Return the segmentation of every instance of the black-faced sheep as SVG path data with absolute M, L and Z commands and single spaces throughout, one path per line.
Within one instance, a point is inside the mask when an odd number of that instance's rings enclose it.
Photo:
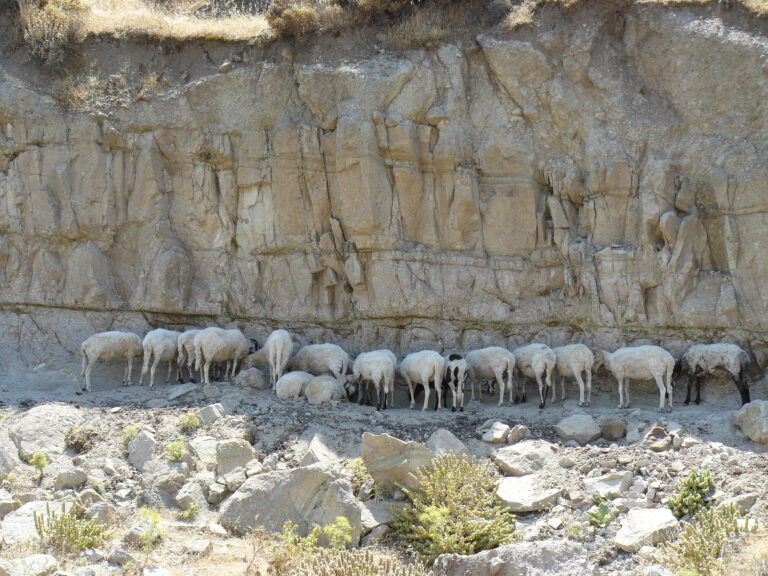
M 693 345 L 685 352 L 680 361 L 680 367 L 683 372 L 687 372 L 688 376 L 687 393 L 685 401 L 686 406 L 690 403 L 691 392 L 694 381 L 696 385 L 696 398 L 695 403 L 699 404 L 701 400 L 701 378 L 707 374 L 727 373 L 733 380 L 741 396 L 742 405 L 750 402 L 750 392 L 744 377 L 744 372 L 750 361 L 748 354 L 737 345 L 724 343 Z

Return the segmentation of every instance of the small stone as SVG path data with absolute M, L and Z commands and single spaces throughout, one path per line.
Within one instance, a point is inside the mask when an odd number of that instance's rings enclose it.
M 232 492 L 236 491 L 246 480 L 246 474 L 244 468 L 237 468 L 223 476 L 224 483 L 229 491 Z
M 651 509 L 631 509 L 622 523 L 620 529 L 615 538 L 615 544 L 618 549 L 633 553 L 637 552 L 644 545 L 654 546 L 669 539 L 677 533 L 678 527 L 678 522 L 669 508 L 655 508 Z
M 183 549 L 185 553 L 199 556 L 206 555 L 212 550 L 213 544 L 211 540 L 207 539 L 198 539 L 196 540 L 189 540 L 184 542 Z
M 569 456 L 564 456 L 559 459 L 558 463 L 560 467 L 567 469 L 573 468 L 576 464 L 574 460 Z
M 196 413 L 200 421 L 203 426 L 208 426 L 212 424 L 217 420 L 225 415 L 224 409 L 221 404 L 217 403 L 217 404 L 208 405 L 198 410 Z
M 247 464 L 246 469 L 246 477 L 250 478 L 252 476 L 266 472 L 263 464 L 256 459 L 255 459 Z
M 170 392 L 167 399 L 172 401 L 177 399 L 197 389 L 199 385 L 191 383 L 182 384 L 173 386 L 169 388 Z
M 87 473 L 81 468 L 76 468 L 72 469 L 64 470 L 58 473 L 54 482 L 54 490 L 71 489 L 76 489 L 82 486 L 87 480 Z
M 556 433 L 564 440 L 568 441 L 571 440 L 578 442 L 582 446 L 600 437 L 601 433 L 601 429 L 595 420 L 587 414 L 575 414 L 561 420 L 554 428 Z
M 210 384 L 203 387 L 203 394 L 206 399 L 217 398 L 221 396 L 221 389 L 215 385 Z
M 108 562 L 122 566 L 130 563 L 136 565 L 136 558 L 129 553 L 121 546 L 116 544 L 111 547 L 107 555 Z
M 645 436 L 643 439 L 643 446 L 655 452 L 662 452 L 669 449 L 672 445 L 672 438 L 668 432 L 662 427 L 658 426 L 654 426 Z
M 227 73 L 233 68 L 234 64 L 230 61 L 225 61 L 219 68 L 219 73 Z
M 58 565 L 56 558 L 48 554 L 35 554 L 21 558 L 6 560 L 0 559 L 0 576 L 43 576 L 54 573 Z
M 436 455 L 447 454 L 451 452 L 455 453 L 456 455 L 468 453 L 467 447 L 453 433 L 443 428 L 434 431 L 426 443 L 427 448 Z
M 610 441 L 618 441 L 626 435 L 627 427 L 623 420 L 613 417 L 605 417 L 600 422 L 600 428 L 602 437 Z
M 508 432 L 506 438 L 506 442 L 509 444 L 513 444 L 521 440 L 526 439 L 531 437 L 531 433 L 528 427 L 521 424 L 519 424 L 512 427 Z
M 227 536 L 228 534 L 227 530 L 224 527 L 217 523 L 211 523 L 207 526 L 210 533 L 215 535 L 222 536 Z
M 224 485 L 217 483 L 210 485 L 207 501 L 212 504 L 216 505 L 223 501 L 226 496 L 228 492 L 227 488 Z
M 562 519 L 558 517 L 553 517 L 555 518 L 548 518 L 547 523 L 552 529 L 557 530 L 563 525 L 563 521 Z
M 507 424 L 500 422 L 494 422 L 488 430 L 483 433 L 481 438 L 484 442 L 493 443 L 505 443 L 507 435 L 511 428 Z

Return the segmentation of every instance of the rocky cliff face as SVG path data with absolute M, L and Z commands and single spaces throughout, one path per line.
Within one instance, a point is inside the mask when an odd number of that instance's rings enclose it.
M 94 329 L 237 322 L 254 333 L 282 325 L 307 338 L 333 335 L 355 350 L 377 343 L 403 351 L 421 346 L 469 347 L 484 343 L 520 342 L 536 336 L 556 345 L 584 332 L 593 342 L 611 345 L 647 338 L 680 347 L 685 340 L 724 337 L 754 344 L 768 327 L 768 47 L 764 26 L 735 13 L 638 4 L 621 10 L 595 3 L 566 16 L 545 10 L 536 25 L 506 37 L 486 35 L 431 51 L 380 53 L 354 59 L 318 49 L 268 50 L 225 73 L 204 74 L 173 95 L 103 114 L 64 113 L 12 66 L 0 67 L 0 300 L 4 303 L 5 344 L 40 341 L 29 362 L 44 357 L 43 348 L 73 352 Z

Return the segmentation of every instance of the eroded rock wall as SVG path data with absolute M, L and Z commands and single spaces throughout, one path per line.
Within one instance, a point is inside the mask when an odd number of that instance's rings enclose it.
M 732 13 L 638 5 L 619 10 L 595 3 L 564 18 L 553 11 L 541 14 L 539 25 L 505 37 L 486 35 L 431 51 L 382 53 L 356 60 L 287 50 L 193 81 L 177 94 L 104 114 L 66 113 L 8 69 L 0 69 L 0 285 L 6 329 L 73 352 L 86 335 L 96 329 L 235 322 L 258 333 L 281 325 L 309 338 L 331 335 L 359 349 L 381 343 L 403 351 L 427 344 L 459 348 L 539 337 L 556 344 L 583 336 L 607 345 L 644 338 L 659 341 L 723 337 L 746 343 L 759 341 L 768 324 L 768 43 L 766 34 Z

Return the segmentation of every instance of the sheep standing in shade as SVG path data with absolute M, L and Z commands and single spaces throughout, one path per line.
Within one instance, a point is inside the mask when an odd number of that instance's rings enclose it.
M 343 385 L 346 381 L 346 376 L 349 359 L 348 355 L 342 348 L 334 344 L 327 343 L 306 346 L 300 349 L 296 355 L 292 363 L 292 369 L 295 370 L 308 372 L 315 375 L 332 374 Z
M 92 335 L 83 342 L 81 346 L 82 365 L 81 376 L 85 376 L 85 391 L 89 392 L 91 388 L 90 381 L 90 375 L 95 362 L 113 362 L 123 360 L 127 361 L 123 385 L 130 385 L 133 359 L 142 356 L 142 339 L 137 335 L 132 333 L 116 331 L 109 331 Z
M 512 377 L 515 367 L 516 360 L 512 352 L 500 347 L 488 347 L 466 353 L 466 360 L 468 364 L 469 374 L 472 380 L 471 389 L 471 399 L 474 400 L 474 392 L 475 382 L 480 383 L 484 380 L 490 380 L 495 378 L 500 391 L 498 405 L 501 406 L 503 402 L 505 387 L 509 390 L 509 402 L 512 403 L 513 387 Z M 507 377 L 507 382 L 503 381 L 505 373 Z
M 367 397 L 368 383 L 372 383 L 376 394 L 376 410 L 382 410 L 387 408 L 387 398 L 389 394 L 394 395 L 394 386 L 397 361 L 394 353 L 386 349 L 361 353 L 355 360 L 352 367 L 353 377 L 358 386 L 358 403 L 362 404 L 364 393 Z M 383 390 L 383 402 L 380 396 Z
M 189 381 L 195 383 L 193 372 L 195 359 L 194 338 L 202 331 L 199 329 L 192 329 L 184 332 L 178 337 L 177 348 L 178 355 L 177 358 L 177 363 L 179 367 L 179 379 L 181 382 L 184 367 L 186 364 L 189 376 Z
M 275 393 L 280 400 L 288 400 L 297 399 L 305 396 L 307 386 L 315 376 L 306 372 L 296 371 L 286 373 L 277 380 L 275 387 Z
M 537 383 L 540 396 L 539 409 L 544 408 L 547 394 L 552 387 L 552 374 L 555 368 L 556 358 L 551 348 L 544 344 L 534 343 L 515 349 L 513 353 L 516 363 L 516 368 L 522 377 L 516 379 L 514 402 L 526 402 L 525 378 L 535 378 Z
M 646 380 L 655 380 L 660 393 L 658 412 L 671 412 L 673 403 L 673 397 L 672 376 L 675 364 L 673 356 L 661 347 L 650 345 L 634 347 L 623 347 L 612 353 L 598 349 L 593 350 L 596 366 L 605 365 L 617 379 L 619 391 L 619 408 L 628 408 L 630 403 L 629 388 L 629 379 Z M 668 398 L 668 408 L 665 408 L 665 398 Z
M 152 388 L 154 384 L 154 379 L 157 366 L 162 361 L 168 361 L 168 371 L 166 383 L 170 382 L 171 371 L 173 362 L 177 359 L 178 351 L 178 339 L 181 334 L 180 332 L 163 329 L 156 329 L 147 333 L 142 342 L 144 359 L 140 378 L 139 385 L 143 385 L 143 379 L 149 368 L 150 361 L 154 358 L 151 366 L 149 387 Z M 180 379 L 180 366 L 177 370 L 177 379 Z
M 407 355 L 400 364 L 399 369 L 408 386 L 410 395 L 410 408 L 413 409 L 415 405 L 414 386 L 419 383 L 424 387 L 425 395 L 422 411 L 427 409 L 430 390 L 430 382 L 434 382 L 434 387 L 437 394 L 438 404 L 436 410 L 440 409 L 442 390 L 442 382 L 445 372 L 445 358 L 438 353 L 433 351 L 426 350 Z
M 561 380 L 561 400 L 565 400 L 565 377 L 575 377 L 579 387 L 579 406 L 589 406 L 591 399 L 591 386 L 592 370 L 594 363 L 594 356 L 591 350 L 585 344 L 572 344 L 552 349 L 556 358 L 556 368 Z M 585 371 L 586 387 L 586 400 L 585 397 L 585 382 L 582 378 L 581 373 Z M 553 400 L 556 394 L 556 388 L 553 392 Z
M 452 392 L 452 410 L 454 413 L 457 409 L 457 402 L 461 412 L 464 412 L 464 387 L 468 374 L 468 363 L 466 359 L 460 355 L 454 353 L 445 357 L 445 375 L 443 381 Z
M 247 357 L 249 349 L 249 342 L 239 330 L 227 330 L 216 327 L 211 327 L 203 330 L 194 337 L 195 359 L 195 370 L 202 370 L 202 379 L 204 384 L 210 384 L 210 367 L 213 362 L 227 362 L 227 367 L 225 374 L 225 380 L 228 376 L 232 378 L 236 373 L 239 362 Z
M 750 402 L 750 392 L 744 377 L 744 372 L 750 361 L 748 354 L 737 345 L 725 343 L 718 343 L 714 344 L 700 344 L 691 346 L 684 354 L 680 361 L 681 370 L 688 373 L 687 395 L 684 403 L 688 406 L 694 381 L 696 385 L 696 398 L 695 403 L 699 404 L 701 400 L 701 377 L 711 374 L 727 373 L 733 380 L 741 396 L 742 405 Z
M 270 376 L 273 390 L 275 389 L 277 380 L 282 376 L 293 349 L 293 343 L 289 333 L 285 330 L 279 329 L 272 332 L 261 349 L 248 356 L 246 364 L 249 368 L 256 364 L 264 364 L 268 363 L 270 368 Z

